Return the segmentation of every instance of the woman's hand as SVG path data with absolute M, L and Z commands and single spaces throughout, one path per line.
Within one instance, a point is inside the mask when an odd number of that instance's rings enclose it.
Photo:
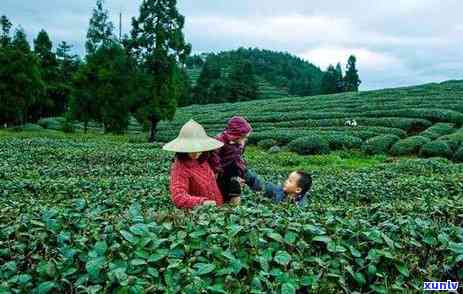
M 201 204 L 206 205 L 212 205 L 216 206 L 216 201 L 210 200 L 206 200 Z

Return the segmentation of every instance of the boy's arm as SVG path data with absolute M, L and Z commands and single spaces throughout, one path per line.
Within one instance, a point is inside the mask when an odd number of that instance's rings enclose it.
M 281 187 L 270 182 L 264 182 L 260 179 L 257 176 L 253 171 L 246 170 L 245 175 L 245 182 L 249 187 L 252 191 L 256 192 L 260 191 L 263 192 L 263 196 L 267 198 L 271 199 L 276 202 L 280 202 L 283 195 L 283 191 Z
M 244 175 L 244 179 L 246 184 L 251 190 L 255 192 L 258 191 L 262 191 L 264 187 L 263 182 L 259 179 L 255 173 L 249 170 L 246 170 Z

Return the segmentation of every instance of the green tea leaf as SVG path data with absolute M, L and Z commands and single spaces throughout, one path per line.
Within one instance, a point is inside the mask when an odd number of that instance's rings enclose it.
M 331 238 L 327 236 L 323 236 L 325 235 L 321 236 L 316 236 L 311 240 L 314 241 L 320 242 L 327 243 L 331 242 Z
M 278 251 L 275 256 L 274 259 L 276 262 L 280 264 L 285 266 L 289 264 L 291 260 L 291 257 L 288 252 L 284 251 Z
M 214 270 L 215 268 L 216 267 L 212 264 L 200 263 L 196 263 L 194 267 L 197 269 L 195 273 L 198 275 L 203 275 L 208 274 Z
M 169 250 L 167 249 L 158 249 L 158 250 L 148 258 L 148 262 L 156 262 L 168 256 Z
M 281 288 L 281 293 L 284 294 L 294 294 L 296 293 L 296 289 L 294 285 L 290 283 L 284 283 Z

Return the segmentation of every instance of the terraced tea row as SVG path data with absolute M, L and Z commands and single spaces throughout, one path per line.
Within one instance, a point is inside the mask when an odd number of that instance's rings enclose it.
M 375 151 L 397 155 L 420 155 L 424 157 L 440 156 L 461 162 L 463 153 L 461 136 L 463 121 L 463 81 L 455 81 L 438 84 L 431 84 L 415 87 L 385 90 L 310 97 L 292 97 L 230 104 L 191 106 L 180 109 L 172 122 L 161 122 L 158 127 L 160 140 L 167 141 L 174 138 L 183 124 L 192 117 L 203 125 L 211 136 L 221 131 L 230 117 L 237 115 L 245 116 L 252 125 L 254 130 L 249 141 L 252 145 L 260 141 L 273 139 L 276 145 L 284 147 L 291 142 L 299 139 L 298 143 L 287 146 L 302 146 L 291 150 L 305 154 L 322 153 L 341 148 L 360 149 L 370 153 Z M 395 135 L 395 141 L 390 143 L 392 137 L 388 137 L 388 145 L 370 149 L 371 143 L 380 144 L 386 135 Z M 304 148 L 305 142 L 317 141 L 309 145 L 320 145 L 320 148 Z M 402 145 L 410 145 L 410 141 L 414 147 L 401 148 Z M 349 121 L 356 123 L 351 125 Z

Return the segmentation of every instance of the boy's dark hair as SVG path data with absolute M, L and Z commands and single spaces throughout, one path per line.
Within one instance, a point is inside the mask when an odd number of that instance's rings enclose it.
M 297 175 L 298 173 L 300 177 L 298 183 L 299 189 L 300 187 L 302 191 L 301 192 L 302 195 L 306 194 L 311 188 L 312 184 L 312 178 L 310 174 L 303 171 L 296 171 Z
M 175 155 L 174 159 L 176 159 L 182 162 L 190 159 L 189 154 L 187 153 L 176 152 Z M 202 163 L 208 160 L 209 153 L 207 152 L 203 152 L 198 159 L 199 163 Z

